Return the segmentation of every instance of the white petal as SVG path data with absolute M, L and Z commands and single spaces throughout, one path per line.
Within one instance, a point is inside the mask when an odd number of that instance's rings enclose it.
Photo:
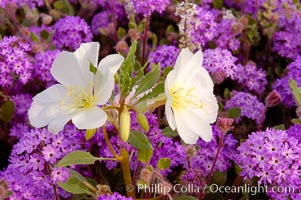
M 180 83 L 184 83 L 190 81 L 191 78 L 202 68 L 203 56 L 201 49 L 192 56 L 187 57 L 189 58 L 183 58 L 183 65 L 177 72 L 177 79 Z
M 74 116 L 72 117 L 72 121 L 75 126 L 79 129 L 93 129 L 98 128 L 105 124 L 105 123 L 107 119 L 107 115 L 103 110 L 98 107 L 94 106 L 96 107 L 86 108 L 88 109 L 83 109 Z
M 98 105 L 103 105 L 107 103 L 112 94 L 112 92 L 114 88 L 114 75 L 111 73 L 107 73 L 106 75 L 102 75 L 102 74 L 97 72 L 95 76 L 95 83 L 94 94 L 97 106 Z
M 169 72 L 166 78 L 164 87 L 165 91 L 165 93 L 168 99 L 171 98 L 170 95 L 170 91 L 174 86 L 175 88 L 175 84 L 177 84 L 176 77 L 176 72 L 177 71 L 173 70 Z
M 213 93 L 214 85 L 214 84 L 208 72 L 202 67 L 200 67 L 197 72 L 196 72 L 194 76 L 191 77 L 190 81 L 187 80 L 186 83 L 188 85 L 192 85 L 199 90 L 197 91 L 199 94 L 206 93 Z
M 82 73 L 80 69 L 80 67 L 74 54 L 70 52 L 62 51 L 56 58 L 53 63 L 50 71 L 52 75 L 58 82 L 67 87 L 72 86 L 84 87 L 87 83 L 84 81 Z M 87 65 L 87 70 L 89 70 L 88 66 Z
M 65 125 L 66 125 L 66 123 L 71 119 L 69 118 L 61 118 L 50 122 L 48 126 L 48 131 L 54 134 L 60 133 L 58 132 L 62 130 L 63 130 Z
M 65 102 L 68 102 L 69 100 L 67 96 L 68 91 L 65 87 L 60 84 L 57 84 L 52 86 L 40 93 L 35 96 L 28 112 L 30 123 L 34 126 L 39 128 L 40 127 L 46 126 L 48 124 L 53 120 L 57 118 L 59 119 L 62 116 L 66 117 L 68 114 L 68 112 L 62 110 L 62 109 L 61 105 L 63 98 Z
M 124 60 L 124 56 L 123 58 L 120 54 L 112 54 L 103 58 L 100 62 L 98 66 L 98 71 L 99 69 L 102 74 L 106 74 L 107 72 L 108 71 L 114 74 L 117 72 L 121 65 Z
M 169 101 L 167 101 L 165 105 L 165 112 L 167 121 L 171 129 L 174 130 L 176 129 L 175 119 L 174 118 L 171 106 L 171 102 Z
M 195 144 L 197 141 L 199 137 L 199 135 L 198 135 L 192 130 L 191 129 L 185 122 L 184 118 L 188 116 L 184 116 L 177 112 L 174 112 L 174 114 L 176 125 L 177 130 L 179 134 L 179 135 L 183 141 L 187 144 Z
M 62 110 L 60 108 L 60 104 L 58 103 L 48 103 L 42 102 L 42 103 L 38 101 L 33 101 L 33 102 L 28 112 L 29 119 L 32 126 L 39 128 L 47 125 L 53 121 L 57 119 L 65 118 L 69 115 L 68 114 L 67 112 L 62 112 Z
M 91 42 L 87 43 L 82 43 L 78 49 L 74 52 L 74 56 L 76 57 L 79 67 L 81 74 L 83 78 L 86 83 L 90 83 L 94 79 L 94 75 L 90 70 L 90 62 L 97 68 L 98 59 L 99 51 L 99 43 L 97 42 Z
M 193 53 L 187 48 L 183 48 L 180 52 L 177 58 L 174 68 L 174 69 L 177 73 L 179 69 L 180 70 L 183 66 L 184 68 L 184 66 L 193 55 Z
M 59 84 L 55 84 L 38 94 L 34 97 L 33 98 L 34 101 L 45 102 L 50 102 L 48 103 L 54 102 L 58 102 L 65 98 L 67 96 L 68 90 L 63 85 Z
M 177 112 L 177 116 L 178 114 L 182 119 L 182 121 L 183 125 L 187 126 L 193 133 L 200 136 L 203 140 L 207 142 L 211 140 L 212 138 L 212 129 L 210 125 L 207 120 L 205 120 L 199 116 L 196 112 L 192 112 L 188 110 L 181 110 L 181 112 Z

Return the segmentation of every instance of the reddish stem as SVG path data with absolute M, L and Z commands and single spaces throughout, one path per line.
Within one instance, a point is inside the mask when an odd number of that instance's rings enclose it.
M 206 181 L 206 185 L 208 185 L 209 184 L 214 171 L 214 168 L 216 164 L 218 157 L 219 154 L 223 145 L 223 140 L 224 134 L 225 133 L 221 132 L 221 136 L 219 141 L 218 148 L 217 152 L 214 159 L 213 164 L 210 171 L 209 175 L 207 177 Z M 199 196 L 199 199 L 203 199 L 204 195 L 202 191 Z
M 264 109 L 264 110 L 260 118 L 260 121 L 258 126 L 257 131 L 261 131 L 261 129 L 262 129 L 265 118 L 266 113 L 268 109 L 266 105 Z
M 118 42 L 118 37 L 117 28 L 117 24 L 116 15 L 114 7 L 113 0 L 110 1 L 112 9 L 112 13 L 114 28 L 114 41 L 117 42 Z
M 145 27 L 143 39 L 142 55 L 142 59 L 141 63 L 143 67 L 145 63 L 145 57 L 146 47 L 147 35 L 149 24 L 149 16 L 146 17 L 146 22 Z

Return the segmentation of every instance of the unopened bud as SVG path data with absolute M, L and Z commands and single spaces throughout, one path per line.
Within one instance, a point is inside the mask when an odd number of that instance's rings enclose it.
M 131 121 L 130 118 L 130 114 L 126 105 L 124 105 L 123 109 L 120 115 L 120 137 L 122 141 L 126 142 L 128 140 L 130 132 L 130 125 Z
M 96 192 L 97 197 L 99 197 L 101 195 L 106 194 L 110 194 L 112 193 L 109 185 L 102 185 L 98 184 L 97 186 L 96 184 L 96 188 L 98 189 Z
M 138 122 L 143 129 L 147 132 L 149 131 L 149 125 L 148 121 L 146 117 L 143 113 L 137 113 L 136 117 Z
M 280 94 L 275 90 L 274 90 L 268 94 L 265 100 L 265 105 L 268 107 L 273 107 L 279 104 L 282 100 L 282 98 Z
M 240 20 L 241 23 L 246 26 L 247 25 L 249 20 L 248 20 L 247 16 L 242 16 Z
M 128 33 L 131 39 L 131 41 L 139 40 L 140 38 L 140 34 L 138 30 L 134 29 L 129 29 Z
M 143 168 L 140 173 L 140 179 L 145 182 L 145 183 L 150 184 L 153 172 L 149 169 L 145 168 Z
M 228 118 L 218 117 L 217 120 L 217 125 L 220 130 L 224 133 L 226 133 L 232 129 L 232 125 L 234 121 L 232 118 Z
M 42 24 L 46 25 L 50 25 L 48 24 L 52 23 L 53 19 L 53 17 L 49 15 L 44 14 L 41 16 Z
M 128 42 L 126 42 L 123 40 L 122 40 L 118 42 L 115 47 L 116 51 L 119 52 L 127 53 L 129 49 L 129 47 L 127 43 Z
M 221 83 L 225 80 L 226 76 L 226 73 L 220 70 L 215 72 L 212 74 L 213 83 L 214 82 L 215 84 L 219 84 Z

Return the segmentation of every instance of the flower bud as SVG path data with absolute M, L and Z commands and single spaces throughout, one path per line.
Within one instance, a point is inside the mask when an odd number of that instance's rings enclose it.
M 96 184 L 96 189 L 97 187 L 98 191 L 96 191 L 96 194 L 99 198 L 100 195 L 107 194 L 111 194 L 112 193 L 109 185 L 102 185 L 98 184 L 97 186 Z
M 130 125 L 131 121 L 130 118 L 130 114 L 126 105 L 124 105 L 123 109 L 120 115 L 120 137 L 122 141 L 126 142 L 128 140 L 130 131 Z
M 282 98 L 280 94 L 275 90 L 274 90 L 268 94 L 265 100 L 265 105 L 268 107 L 273 107 L 279 104 L 282 100 Z
M 115 47 L 116 51 L 119 52 L 127 53 L 129 49 L 129 47 L 127 43 L 128 42 L 126 42 L 123 40 L 122 40 L 118 42 Z
M 151 180 L 153 172 L 149 169 L 147 168 L 143 168 L 140 173 L 140 179 L 146 183 L 149 184 L 151 183 Z
M 138 122 L 143 129 L 147 132 L 149 131 L 149 125 L 148 121 L 146 117 L 143 113 L 137 113 L 136 117 Z
M 226 133 L 232 129 L 232 125 L 234 121 L 232 118 L 228 118 L 218 117 L 217 120 L 217 125 L 220 130 L 224 133 Z

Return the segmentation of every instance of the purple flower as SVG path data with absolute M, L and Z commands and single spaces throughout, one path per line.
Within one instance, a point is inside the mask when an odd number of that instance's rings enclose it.
M 98 200 L 134 200 L 130 197 L 123 196 L 116 192 L 112 193 L 114 194 L 103 194 L 98 197 Z
M 255 65 L 251 64 L 247 64 L 246 66 L 239 64 L 237 68 L 238 69 L 237 71 L 236 78 L 240 84 L 250 91 L 252 91 L 258 94 L 262 94 L 263 93 L 265 89 L 267 84 L 266 73 L 261 69 L 257 69 Z
M 259 101 L 256 96 L 251 95 L 250 93 L 233 91 L 233 95 L 226 103 L 224 108 L 227 110 L 233 108 L 233 107 L 237 107 L 241 109 L 241 114 L 239 118 L 236 120 L 240 121 L 241 119 L 241 117 L 247 117 L 247 118 L 255 120 L 258 124 L 260 120 L 260 117 L 265 109 L 264 104 Z
M 169 66 L 174 66 L 175 62 L 180 50 L 176 47 L 171 45 L 170 46 L 166 45 L 161 45 L 163 46 L 158 47 L 155 51 L 150 53 L 149 58 L 150 65 L 151 64 L 156 64 L 160 63 L 161 69 L 163 69 Z
M 24 42 L 23 40 L 19 38 L 14 36 L 8 37 L 5 36 L 0 42 L 0 80 L 0 86 L 5 87 L 9 87 L 13 84 L 13 79 L 17 79 L 23 85 L 27 83 L 31 79 L 32 69 L 33 69 L 31 57 L 30 58 L 31 49 L 28 43 Z
M 52 181 L 55 185 L 58 182 L 66 182 L 67 180 L 70 176 L 69 169 L 64 167 L 57 167 L 53 169 L 51 173 L 52 177 Z
M 231 52 L 225 49 L 215 48 L 217 49 L 208 49 L 204 51 L 204 61 L 203 65 L 212 75 L 217 73 L 221 73 L 224 79 L 229 77 L 233 80 L 235 80 L 236 79 L 237 67 L 235 63 L 237 59 L 238 58 L 233 57 Z
M 252 133 L 246 141 L 240 145 L 237 149 L 239 153 L 235 160 L 242 170 L 240 175 L 246 179 L 251 179 L 255 176 L 259 178 L 259 184 L 263 184 L 272 187 L 282 185 L 291 186 L 298 189 L 301 183 L 299 178 L 301 171 L 300 166 L 301 147 L 296 138 L 289 137 L 286 131 L 270 129 L 265 130 L 267 131 L 261 131 Z M 286 196 L 291 194 L 285 194 Z M 269 194 L 270 195 L 276 195 L 274 194 Z
M 57 21 L 53 27 L 55 31 L 54 35 L 53 36 L 53 42 L 55 46 L 59 49 L 64 49 L 73 50 L 77 49 L 80 45 L 81 43 L 88 42 L 92 41 L 92 34 L 90 28 L 86 22 L 84 20 L 77 16 L 78 17 L 72 16 L 68 16 L 64 18 L 61 18 Z
M 161 14 L 165 9 L 166 7 L 170 2 L 170 0 L 142 0 L 144 1 L 138 0 L 131 0 L 132 3 L 134 7 L 136 13 L 144 15 L 144 17 L 149 16 L 155 11 Z
M 296 103 L 289 85 L 289 81 L 290 79 L 294 79 L 297 83 L 297 87 L 301 87 L 301 56 L 298 56 L 294 61 L 287 66 L 288 71 L 287 75 L 282 78 L 276 80 L 273 86 L 273 89 L 277 90 L 281 96 L 282 97 L 282 101 L 287 107 L 291 107 L 296 105 Z

